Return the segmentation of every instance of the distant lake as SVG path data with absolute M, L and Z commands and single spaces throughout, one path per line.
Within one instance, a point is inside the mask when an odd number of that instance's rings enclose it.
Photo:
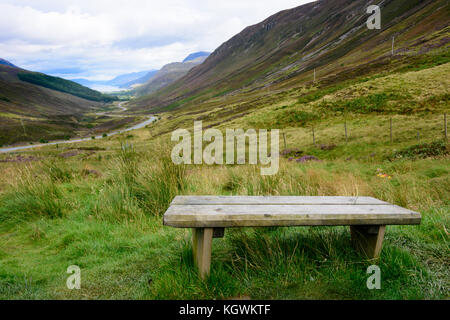
M 113 86 L 103 85 L 98 85 L 96 84 L 91 86 L 90 85 L 91 89 L 102 92 L 107 93 L 121 91 L 127 90 L 125 89 Z

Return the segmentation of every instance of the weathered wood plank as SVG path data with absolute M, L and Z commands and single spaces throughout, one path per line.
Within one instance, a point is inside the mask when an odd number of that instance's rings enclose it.
M 357 205 L 370 204 L 374 205 L 379 204 L 387 204 L 389 203 L 370 197 L 330 197 L 320 196 L 316 197 L 310 196 L 176 196 L 171 205 L 240 205 L 265 205 L 270 204 L 287 205 L 292 204 L 307 205 L 324 204 L 333 205 L 352 204 Z
M 164 224 L 169 226 L 178 227 L 247 227 L 270 226 L 310 226 L 357 225 L 387 225 L 420 224 L 421 220 L 421 214 L 393 205 L 382 205 L 266 205 L 262 206 L 246 205 L 173 205 L 169 208 L 164 216 Z

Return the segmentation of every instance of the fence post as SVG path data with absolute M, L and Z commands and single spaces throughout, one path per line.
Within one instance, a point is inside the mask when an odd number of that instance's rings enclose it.
M 395 40 L 395 36 L 393 36 L 392 39 L 392 50 L 391 55 L 394 56 L 394 48 Z
M 345 120 L 344 124 L 345 130 L 345 138 L 347 144 L 348 142 L 348 136 L 347 127 L 347 123 Z
M 390 141 L 392 145 L 393 142 L 393 121 L 391 116 L 390 121 Z
M 417 132 L 417 139 L 419 143 L 420 141 L 420 129 L 418 129 Z
M 448 140 L 448 136 L 447 123 L 447 115 L 445 112 L 444 117 L 444 125 L 445 135 L 445 139 Z
M 313 145 L 316 145 L 315 136 L 315 130 L 313 125 L 312 129 L 313 143 Z

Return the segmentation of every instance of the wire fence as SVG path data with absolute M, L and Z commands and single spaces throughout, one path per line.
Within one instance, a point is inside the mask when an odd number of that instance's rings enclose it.
M 374 123 L 364 125 L 364 120 L 359 121 L 358 119 L 348 120 L 342 121 L 342 135 L 336 134 L 336 126 L 330 127 L 320 127 L 312 126 L 300 129 L 306 145 L 311 145 L 316 146 L 325 143 L 347 143 L 356 141 L 367 142 L 369 143 L 374 141 L 378 142 L 383 141 L 387 144 L 392 144 L 402 142 L 416 142 L 418 143 L 430 140 L 444 139 L 448 141 L 448 116 L 446 112 L 443 114 L 413 119 L 408 118 L 391 118 L 380 120 Z M 284 148 L 286 150 L 290 147 L 288 140 L 288 133 L 284 131 L 282 133 Z M 306 138 L 309 134 L 310 138 Z M 370 126 L 373 126 L 371 131 Z

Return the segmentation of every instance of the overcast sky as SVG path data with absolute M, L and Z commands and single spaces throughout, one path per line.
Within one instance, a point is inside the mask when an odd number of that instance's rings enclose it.
M 241 31 L 247 26 L 257 23 L 282 10 L 292 8 L 312 0 L 113 0 L 0 0 L 0 57 L 26 69 L 43 72 L 67 78 L 87 78 L 93 80 L 105 80 L 124 73 L 157 69 L 170 62 L 181 61 L 190 53 L 198 51 L 212 51 L 225 41 Z

